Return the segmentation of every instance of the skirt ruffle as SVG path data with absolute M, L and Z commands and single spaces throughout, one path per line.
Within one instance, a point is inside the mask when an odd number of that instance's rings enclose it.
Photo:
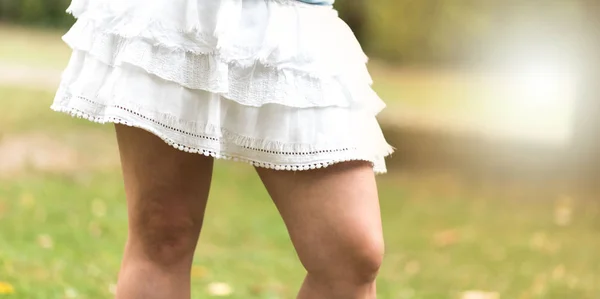
M 52 108 L 98 122 L 120 123 L 142 128 L 155 134 L 179 149 L 217 157 L 243 160 L 257 166 L 277 169 L 300 170 L 313 169 L 344 161 L 361 160 L 373 162 L 375 172 L 386 172 L 384 158 L 392 152 L 383 135 L 375 117 L 385 106 L 371 87 L 371 79 L 366 67 L 367 59 L 351 32 L 331 7 L 314 6 L 291 0 L 261 0 L 257 1 L 227 0 L 159 0 L 149 5 L 139 0 L 74 0 L 69 10 L 79 19 L 63 39 L 73 50 L 73 55 L 65 71 Z

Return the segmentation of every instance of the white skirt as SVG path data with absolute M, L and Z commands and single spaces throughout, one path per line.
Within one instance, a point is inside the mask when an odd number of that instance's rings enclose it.
M 375 117 L 385 106 L 371 87 L 371 79 L 366 66 L 367 58 L 350 30 L 331 6 L 316 6 L 290 0 L 73 0 L 68 11 L 79 19 L 62 39 L 74 50 L 51 108 L 100 123 L 119 123 L 147 130 L 180 150 L 214 157 L 244 161 L 256 166 L 282 170 L 305 170 L 319 168 L 340 162 L 356 160 L 370 161 L 378 174 L 386 171 L 384 157 L 392 152 Z

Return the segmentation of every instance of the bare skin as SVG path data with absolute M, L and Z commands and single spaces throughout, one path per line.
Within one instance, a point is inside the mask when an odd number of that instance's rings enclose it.
M 140 129 L 117 125 L 116 129 L 122 163 L 129 214 L 129 235 L 122 264 L 117 290 L 116 299 L 190 299 L 190 273 L 194 252 L 199 236 L 209 191 L 213 163 L 212 159 L 201 155 L 185 153 L 169 146 L 157 137 Z M 283 218 L 307 275 L 299 294 L 298 299 L 375 299 L 375 280 L 383 255 L 383 241 L 377 191 L 372 166 L 363 162 L 352 162 L 331 166 L 325 169 L 302 172 L 288 172 L 257 168 L 257 171 Z
M 193 155 L 174 149 L 152 134 L 139 129 L 117 125 L 116 130 L 122 164 L 128 208 L 129 224 L 129 233 L 118 281 L 116 299 L 190 298 L 190 274 L 194 251 L 198 240 L 208 196 L 212 172 L 213 160 L 201 155 Z
M 256 169 L 282 216 L 300 259 L 308 273 L 298 297 L 300 299 L 342 298 L 347 299 L 367 299 L 375 298 L 375 279 L 382 261 L 384 248 L 378 198 L 374 175 L 371 165 L 363 162 L 351 162 L 332 166 L 319 170 L 304 172 L 284 172 L 266 169 Z

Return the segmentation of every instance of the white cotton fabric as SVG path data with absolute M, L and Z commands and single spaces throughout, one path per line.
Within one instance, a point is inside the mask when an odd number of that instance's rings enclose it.
M 377 173 L 386 172 L 384 158 L 393 151 L 385 140 L 375 117 L 385 106 L 371 87 L 371 80 L 366 65 L 367 59 L 350 30 L 331 7 L 311 5 L 291 0 L 74 0 L 68 10 L 79 19 L 63 39 L 73 50 L 73 55 L 65 71 L 52 108 L 98 122 L 122 123 L 150 131 L 179 149 L 220 158 L 238 159 L 262 167 L 291 170 L 314 169 L 345 161 L 358 160 L 371 161 Z

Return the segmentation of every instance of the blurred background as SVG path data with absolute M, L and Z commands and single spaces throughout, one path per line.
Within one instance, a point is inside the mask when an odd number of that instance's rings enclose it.
M 600 293 L 600 202 L 598 197 L 600 173 L 600 56 L 600 0 L 338 0 L 337 9 L 359 38 L 371 59 L 370 65 L 376 90 L 389 106 L 379 117 L 388 139 L 398 150 L 389 161 L 390 174 L 378 177 L 387 245 L 386 261 L 379 280 L 379 298 L 408 299 L 536 299 L 596 299 Z M 126 213 L 119 163 L 112 128 L 74 119 L 48 111 L 59 76 L 70 54 L 59 38 L 75 20 L 64 13 L 69 0 L 0 0 L 0 298 L 109 298 L 114 289 L 123 244 L 126 237 Z M 218 161 L 206 220 L 193 269 L 194 298 L 217 296 L 232 298 L 293 298 L 304 275 L 279 216 L 250 166 Z

